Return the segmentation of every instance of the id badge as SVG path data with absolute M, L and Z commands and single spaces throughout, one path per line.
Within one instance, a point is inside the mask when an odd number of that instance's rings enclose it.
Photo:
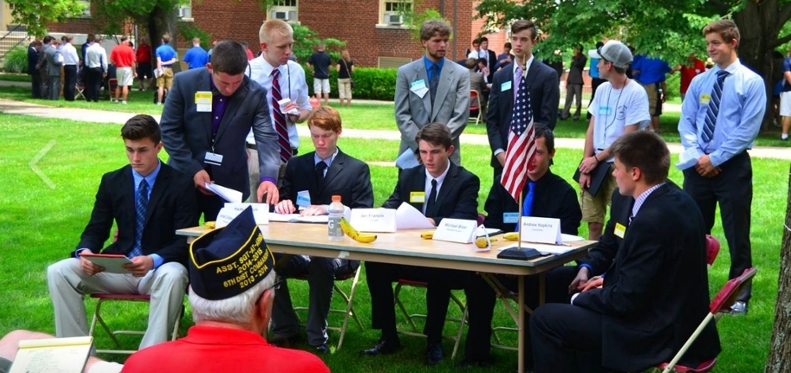
M 611 114 L 612 109 L 608 106 L 600 106 L 598 109 L 598 115 L 601 116 L 607 116 Z
M 215 153 L 211 152 L 206 152 L 205 155 L 205 163 L 217 166 L 221 166 L 223 158 L 224 157 L 220 154 Z
M 519 222 L 519 213 L 517 212 L 505 212 L 507 213 L 503 213 L 503 223 L 508 224 L 514 224 Z
M 614 230 L 614 235 L 622 239 L 623 239 L 625 235 L 626 227 L 620 223 L 616 223 Z
M 305 191 L 299 191 L 297 194 L 297 200 L 296 202 L 297 206 L 301 207 L 306 208 L 310 207 L 311 203 L 311 201 L 310 194 L 308 190 L 303 190 Z
M 414 191 L 410 193 L 410 197 L 409 202 L 412 203 L 425 203 L 425 193 L 424 191 L 416 192 L 418 191 Z
M 702 94 L 700 98 L 700 104 L 706 106 L 704 105 L 708 105 L 711 99 L 710 95 L 706 94 Z
M 196 111 L 199 112 L 212 112 L 212 91 L 199 91 L 195 93 L 195 97 Z
M 501 89 L 500 87 L 501 92 L 504 92 L 512 89 L 512 81 L 509 81 L 501 83 Z

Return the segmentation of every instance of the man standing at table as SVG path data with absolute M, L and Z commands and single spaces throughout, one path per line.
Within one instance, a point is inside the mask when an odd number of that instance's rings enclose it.
M 342 152 L 336 145 L 342 131 L 340 114 L 333 107 L 323 106 L 313 111 L 308 120 L 308 127 L 316 151 L 291 159 L 288 163 L 280 191 L 281 200 L 275 207 L 275 212 L 282 214 L 296 213 L 298 207 L 303 207 L 302 215 L 326 215 L 333 195 L 340 195 L 342 203 L 348 208 L 372 208 L 374 199 L 368 165 Z M 310 288 L 307 327 L 308 344 L 319 353 L 325 354 L 330 352 L 327 343 L 327 322 L 335 277 L 352 273 L 359 267 L 359 261 L 295 255 L 287 259 L 287 264 L 278 263 L 279 273 L 282 277 L 307 275 Z M 270 339 L 271 343 L 286 342 L 291 344 L 299 339 L 299 320 L 293 309 L 287 283 L 283 283 L 276 293 L 272 316 L 274 338 Z M 306 196 L 310 203 L 297 207 L 300 200 L 297 194 Z
M 427 20 L 421 26 L 420 35 L 422 45 L 426 52 L 422 58 L 402 66 L 398 69 L 395 96 L 395 119 L 401 135 L 399 156 L 406 151 L 415 152 L 419 148 L 415 140 L 417 132 L 431 122 L 437 122 L 445 124 L 451 132 L 453 149 L 450 160 L 457 165 L 461 163 L 459 137 L 466 126 L 469 118 L 469 103 L 470 93 L 469 72 L 465 67 L 445 58 L 449 38 L 452 30 L 449 25 L 439 20 Z
M 765 111 L 766 95 L 764 82 L 762 78 L 740 63 L 737 54 L 740 38 L 739 30 L 731 20 L 721 20 L 710 23 L 702 30 L 706 38 L 708 53 L 717 66 L 694 78 L 687 92 L 690 99 L 684 101 L 678 127 L 685 153 L 691 152 L 697 160 L 695 165 L 684 170 L 684 189 L 697 203 L 703 215 L 707 234 L 714 226 L 716 205 L 720 205 L 723 229 L 727 240 L 731 258 L 730 278 L 738 277 L 746 269 L 752 267 L 750 235 L 751 202 L 753 193 L 751 160 L 747 150 L 751 148 L 759 132 Z M 749 284 L 739 297 L 733 307 L 736 314 L 747 313 L 752 288 Z
M 578 274 L 567 290 L 577 292 L 571 298 L 571 304 L 545 304 L 534 311 L 530 321 L 530 329 L 536 373 L 554 373 L 577 372 L 581 366 L 588 372 L 629 371 L 639 372 L 671 359 L 708 313 L 709 298 L 704 221 L 695 202 L 667 178 L 670 165 L 670 155 L 667 146 L 659 136 L 649 131 L 638 131 L 623 135 L 609 147 L 615 157 L 614 175 L 619 188 L 613 193 L 611 215 L 605 233 L 586 258 L 580 261 Z M 710 322 L 681 360 L 682 365 L 695 366 L 718 355 L 720 344 L 715 325 Z M 590 276 L 606 272 L 603 279 Z
M 501 174 L 505 163 L 509 129 L 511 125 L 514 106 L 521 80 L 526 79 L 526 86 L 530 87 L 531 106 L 533 114 L 533 120 L 536 125 L 541 124 L 552 130 L 556 123 L 560 95 L 557 81 L 558 77 L 554 69 L 536 60 L 532 54 L 532 50 L 537 40 L 537 29 L 534 23 L 528 20 L 518 20 L 511 27 L 511 41 L 514 63 L 494 74 L 494 79 L 491 85 L 490 100 L 486 118 L 487 132 L 492 155 L 491 165 L 495 176 Z
M 384 204 L 384 208 L 396 209 L 405 202 L 422 211 L 430 223 L 436 226 L 445 218 L 477 220 L 477 199 L 480 183 L 478 177 L 449 160 L 454 149 L 450 130 L 442 123 L 430 123 L 419 131 L 415 137 L 422 165 L 401 172 L 394 192 Z M 469 273 L 461 271 L 384 263 L 365 262 L 366 276 L 371 295 L 373 328 L 382 330 L 381 338 L 372 348 L 362 351 L 363 355 L 383 355 L 392 353 L 401 347 L 397 333 L 392 283 L 400 279 L 428 282 L 426 299 L 428 311 L 424 332 L 427 337 L 426 365 L 438 364 L 444 356 L 441 346 L 442 331 L 448 307 L 451 287 L 458 284 L 459 275 Z
M 140 344 L 140 349 L 165 342 L 181 309 L 187 282 L 187 238 L 175 235 L 175 230 L 195 226 L 198 222 L 194 195 L 189 178 L 158 160 L 158 153 L 162 149 L 160 128 L 155 119 L 147 115 L 138 115 L 131 118 L 121 129 L 130 165 L 104 175 L 98 190 L 91 218 L 70 258 L 62 260 L 50 266 L 47 271 L 48 285 L 54 308 L 56 333 L 58 337 L 86 336 L 89 332 L 85 317 L 84 295 L 91 293 L 151 294 L 148 328 Z M 130 257 L 131 263 L 124 265 L 128 273 L 108 273 L 81 255 L 101 252 L 105 254 L 120 254 Z M 103 245 L 109 238 L 114 221 L 118 228 L 117 240 L 102 250 Z
M 163 111 L 161 122 L 164 146 L 170 157 L 169 164 L 188 175 L 192 176 L 197 193 L 198 209 L 206 221 L 214 220 L 224 204 L 224 200 L 206 188 L 206 183 L 214 183 L 241 192 L 244 200 L 250 194 L 247 171 L 247 156 L 244 145 L 247 134 L 252 128 L 256 141 L 262 182 L 257 191 L 257 200 L 272 204 L 278 202 L 278 191 L 276 186 L 279 164 L 277 137 L 271 124 L 264 89 L 257 83 L 249 79 L 244 73 L 248 66 L 247 57 L 241 44 L 231 41 L 224 41 L 217 44 L 209 64 L 203 68 L 184 71 L 176 76 Z
M 270 19 L 263 24 L 258 32 L 262 54 L 250 61 L 250 78 L 261 85 L 266 91 L 266 99 L 270 106 L 270 119 L 276 133 L 280 154 L 280 167 L 277 180 L 279 186 L 284 174 L 286 163 L 297 154 L 300 143 L 296 124 L 304 122 L 312 110 L 309 100 L 308 89 L 305 79 L 305 72 L 299 64 L 290 60 L 293 50 L 293 28 L 287 22 L 276 19 Z M 260 183 L 259 167 L 255 139 L 251 130 L 246 139 L 248 157 L 248 166 L 250 190 L 257 190 Z M 288 99 L 288 103 L 281 105 L 277 102 Z M 253 200 L 254 195 L 249 202 L 258 202 Z

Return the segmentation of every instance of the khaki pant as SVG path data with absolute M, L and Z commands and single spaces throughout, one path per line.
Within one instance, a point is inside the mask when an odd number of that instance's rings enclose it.
M 611 163 L 608 173 L 605 177 L 600 188 L 595 196 L 585 191 L 582 192 L 581 201 L 582 221 L 592 223 L 604 223 L 606 215 L 607 207 L 611 205 L 611 198 L 613 193 L 617 186 L 615 179 L 612 175 L 614 168 Z

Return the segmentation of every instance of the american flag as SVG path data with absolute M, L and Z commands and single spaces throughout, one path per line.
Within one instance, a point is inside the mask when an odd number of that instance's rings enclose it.
M 520 195 L 527 179 L 527 170 L 529 163 L 533 156 L 536 148 L 532 109 L 529 90 L 523 77 L 519 84 L 519 89 L 514 106 L 511 125 L 509 131 L 505 165 L 501 178 L 501 183 L 517 203 Z

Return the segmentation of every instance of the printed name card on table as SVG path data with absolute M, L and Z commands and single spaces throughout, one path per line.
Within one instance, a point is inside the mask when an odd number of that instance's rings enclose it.
M 361 232 L 368 232 L 391 233 L 396 232 L 396 210 L 392 209 L 374 208 L 362 208 L 360 209 L 352 209 L 350 222 L 353 227 Z
M 477 220 L 450 219 L 446 219 L 442 219 L 433 236 L 433 240 L 447 241 L 461 243 L 471 243 L 475 237 L 475 233 L 477 226 Z
M 268 213 L 269 209 L 269 205 L 265 203 L 226 203 L 220 211 L 216 219 L 215 227 L 220 228 L 227 226 L 231 221 L 248 207 L 252 207 L 254 218 L 257 225 L 265 225 L 269 223 Z
M 522 241 L 525 241 L 558 245 L 562 244 L 562 238 L 560 228 L 560 220 L 555 218 L 523 217 L 522 220 L 522 224 L 520 229 L 522 233 Z

